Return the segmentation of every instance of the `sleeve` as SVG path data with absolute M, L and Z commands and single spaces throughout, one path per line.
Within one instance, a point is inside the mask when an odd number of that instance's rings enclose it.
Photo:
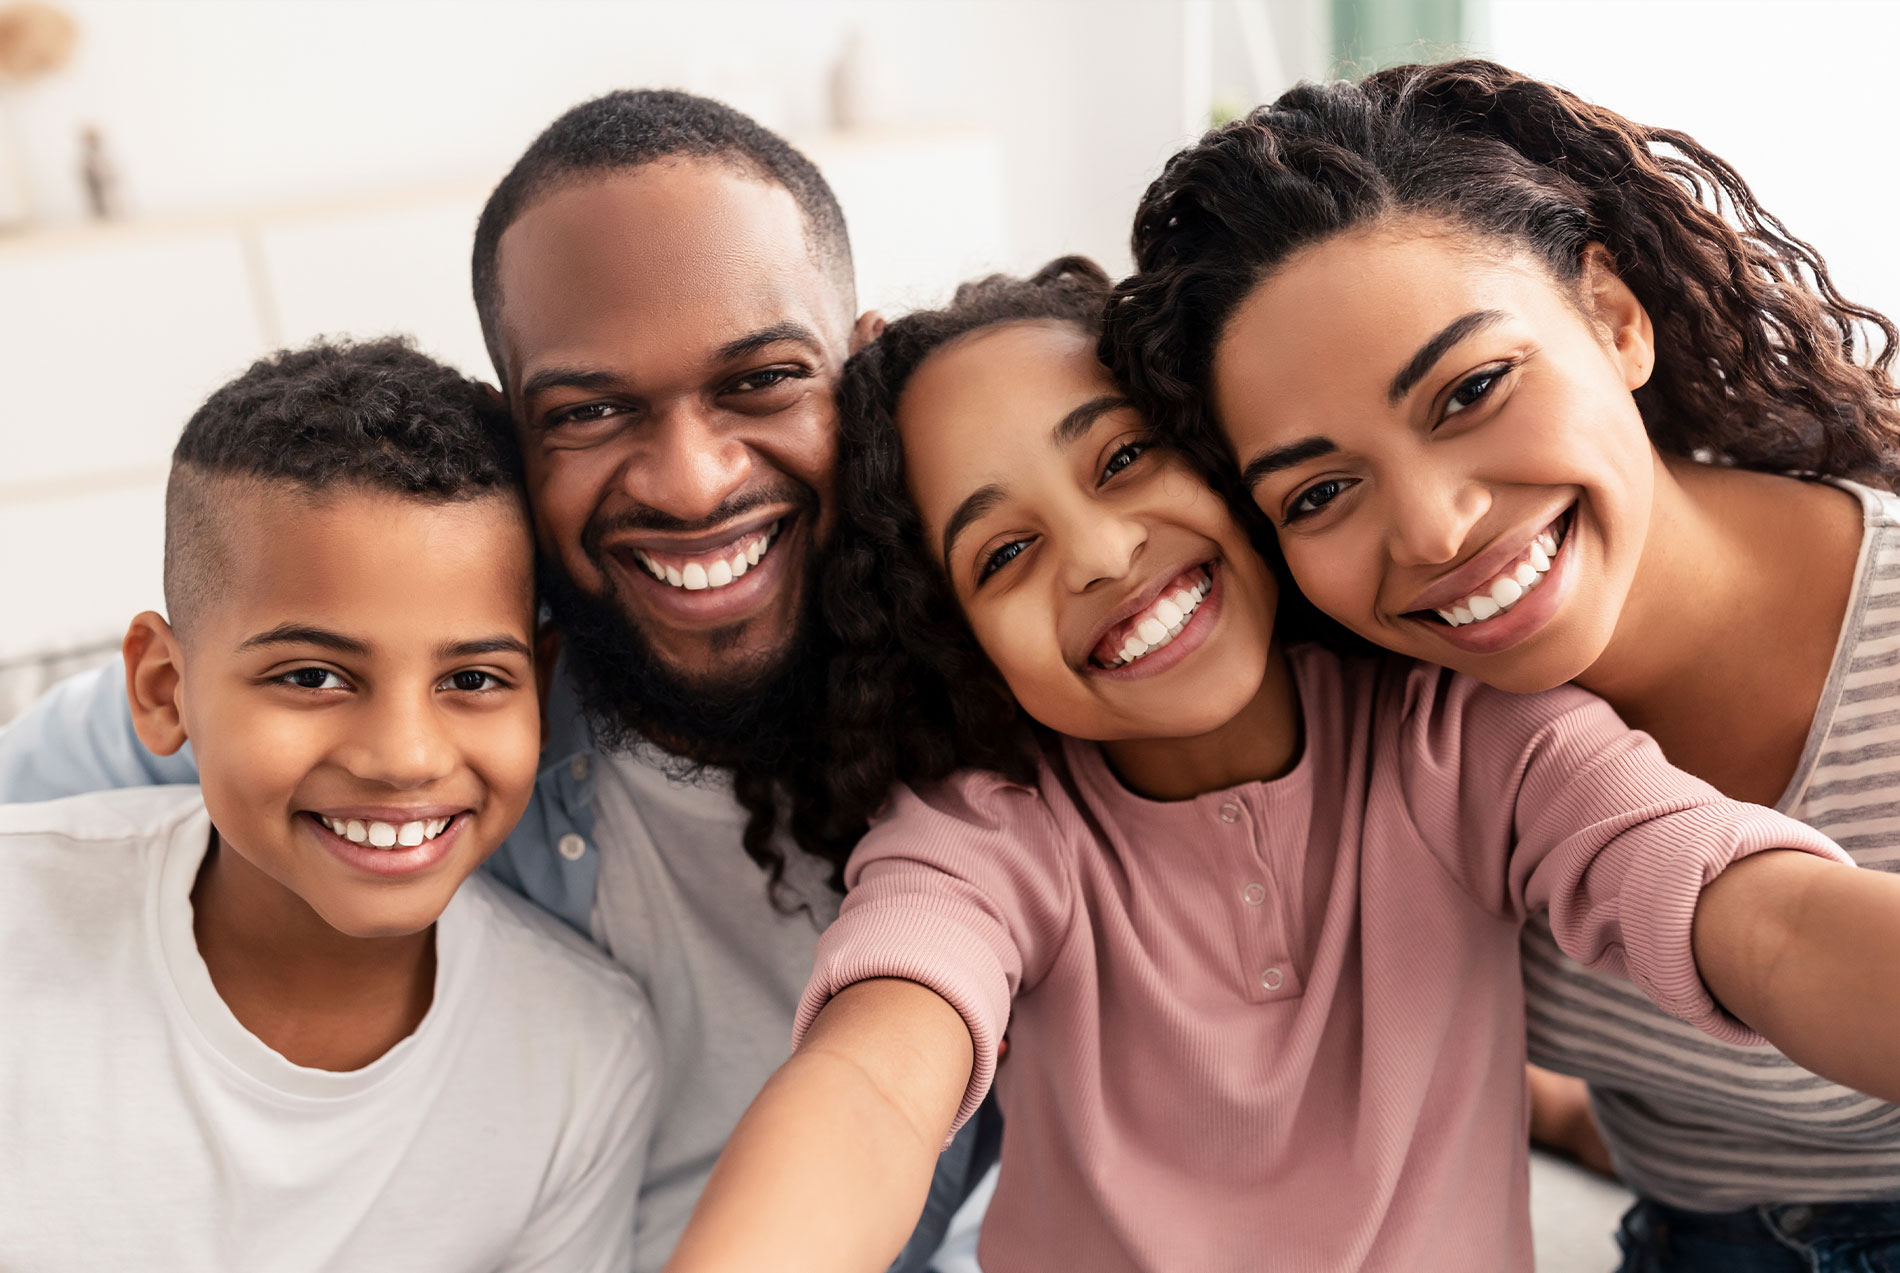
M 571 1112 L 568 1127 L 573 1143 L 551 1172 L 548 1191 L 498 1273 L 626 1273 L 634 1267 L 637 1204 L 658 1104 L 660 1044 L 643 997 L 634 999 L 634 1026 L 624 1046 L 610 1051 L 600 1067 L 599 1083 Z
M 0 733 L 0 803 L 36 802 L 107 789 L 197 782 L 197 772 L 189 745 L 171 757 L 158 757 L 144 747 L 133 729 L 122 662 L 116 659 L 104 667 L 73 676 L 57 684 Z
M 852 854 L 841 916 L 820 938 L 812 976 L 796 1013 L 794 1047 L 832 996 L 855 982 L 882 977 L 908 979 L 934 991 L 960 1013 L 972 1037 L 975 1054 L 971 1078 L 951 1129 L 951 1138 L 978 1109 L 993 1079 L 998 1045 L 1007 1026 L 1012 998 L 1044 976 L 1069 926 L 1075 888 L 1057 821 L 1040 793 L 988 774 L 965 774 L 923 793 L 900 787 L 885 813 Z
M 1631 729 L 1601 700 L 1573 686 L 1533 695 L 1510 695 L 1436 668 L 1412 672 L 1398 752 L 1407 806 L 1427 846 L 1487 911 L 1519 920 L 1547 909 L 1557 945 L 1585 966 L 1626 976 L 1664 1010 L 1720 1039 L 1743 1044 L 1763 1041 L 1713 1001 L 1695 966 L 1690 935 L 1701 890 L 1734 861 L 1767 849 L 1797 849 L 1852 865 L 1848 856 L 1821 833 L 1771 810 L 1727 799 L 1703 781 L 1670 766 L 1650 736 Z

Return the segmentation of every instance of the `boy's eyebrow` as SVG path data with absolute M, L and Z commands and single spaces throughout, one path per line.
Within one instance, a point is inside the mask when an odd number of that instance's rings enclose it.
M 984 486 L 967 496 L 955 509 L 946 523 L 942 537 L 942 556 L 946 575 L 951 574 L 950 557 L 955 541 L 968 526 L 996 506 L 1005 496 L 1004 487 L 993 483 Z
M 1494 310 L 1482 310 L 1468 313 L 1452 321 L 1422 346 L 1392 379 L 1387 391 L 1388 402 L 1396 406 L 1442 356 L 1458 343 L 1479 331 L 1507 318 L 1505 312 Z
M 518 654 L 532 661 L 533 652 L 530 646 L 519 638 L 503 635 L 497 635 L 468 641 L 444 643 L 437 648 L 437 657 L 446 660 L 474 657 L 486 654 L 507 653 Z
M 1117 393 L 1097 397 L 1081 404 L 1070 411 L 1059 421 L 1052 432 L 1052 439 L 1057 446 L 1065 446 L 1083 435 L 1103 414 L 1132 405 L 1127 398 Z
M 361 640 L 312 625 L 291 622 L 249 637 L 237 647 L 239 652 L 276 645 L 296 644 L 317 646 L 341 653 L 363 656 L 370 654 L 370 646 Z
M 1313 436 L 1263 452 L 1258 455 L 1245 466 L 1241 474 L 1243 487 L 1249 490 L 1271 474 L 1321 456 L 1335 452 L 1338 448 L 1332 440 L 1319 436 Z

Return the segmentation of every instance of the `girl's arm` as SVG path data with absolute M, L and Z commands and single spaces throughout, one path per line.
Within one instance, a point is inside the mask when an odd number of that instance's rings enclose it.
M 1775 1044 L 1785 1055 L 1811 1071 L 1888 1102 L 1900 1102 L 1900 879 L 1876 870 L 1853 870 L 1804 852 L 1769 851 L 1733 863 L 1703 890 L 1694 915 L 1692 935 L 1695 960 L 1706 984 L 1726 1010 Z
M 924 1204 L 934 1167 L 971 1077 L 974 1055 L 971 1033 L 960 1014 L 935 992 L 912 981 L 882 978 L 855 983 L 829 999 L 792 1057 L 770 1079 L 729 1139 L 667 1270 L 671 1273 L 833 1270 L 880 1273 L 901 1251 Z

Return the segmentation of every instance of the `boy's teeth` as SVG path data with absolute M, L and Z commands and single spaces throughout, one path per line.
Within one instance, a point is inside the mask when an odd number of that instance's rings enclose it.
M 373 821 L 368 823 L 369 837 L 369 844 L 373 847 L 385 848 L 394 846 L 397 839 L 397 828 L 393 825 L 385 822 Z
M 442 834 L 454 818 L 417 820 L 395 825 L 386 822 L 321 818 L 325 825 L 337 835 L 356 844 L 379 848 L 415 847 Z
M 1526 557 L 1500 574 L 1485 588 L 1473 593 L 1458 605 L 1433 611 L 1450 626 L 1463 626 L 1488 619 L 1507 611 L 1538 585 L 1549 570 L 1557 547 L 1556 537 L 1547 531 L 1535 537 L 1527 552 Z
M 769 549 L 779 530 L 779 523 L 775 523 L 731 550 L 729 555 L 707 561 L 690 561 L 681 566 L 663 564 L 644 551 L 636 550 L 636 555 L 642 566 L 657 579 L 674 587 L 694 591 L 722 588 L 740 578 L 759 562 Z

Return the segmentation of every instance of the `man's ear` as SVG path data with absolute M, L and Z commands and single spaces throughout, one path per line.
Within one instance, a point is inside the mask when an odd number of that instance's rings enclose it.
M 879 311 L 869 310 L 861 314 L 854 325 L 848 352 L 854 355 L 878 338 L 883 332 L 888 324 Z
M 149 610 L 133 618 L 122 644 L 127 690 L 135 731 L 143 744 L 156 755 L 167 756 L 174 754 L 188 741 L 181 713 L 182 656 L 178 638 L 164 618 Z
M 1582 300 L 1621 370 L 1626 387 L 1633 391 L 1647 382 L 1655 364 L 1654 328 L 1646 309 L 1617 273 L 1612 255 L 1604 245 L 1593 242 L 1586 247 L 1582 263 Z

